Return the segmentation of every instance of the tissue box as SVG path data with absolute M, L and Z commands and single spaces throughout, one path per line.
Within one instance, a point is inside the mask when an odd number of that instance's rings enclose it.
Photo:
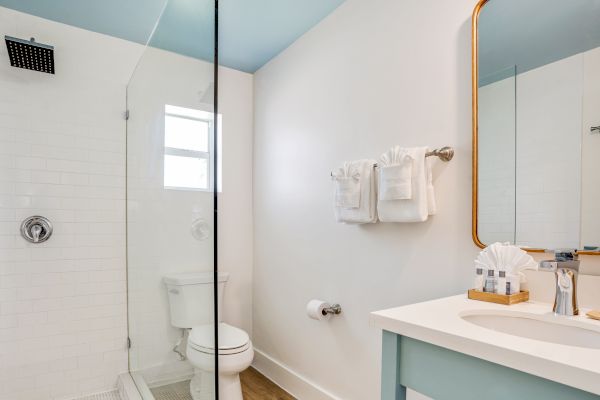
M 529 291 L 523 291 L 510 295 L 505 295 L 493 293 L 477 291 L 477 290 L 472 289 L 468 291 L 468 298 L 474 300 L 483 301 L 500 304 L 506 305 L 510 305 L 528 301 L 529 299 Z

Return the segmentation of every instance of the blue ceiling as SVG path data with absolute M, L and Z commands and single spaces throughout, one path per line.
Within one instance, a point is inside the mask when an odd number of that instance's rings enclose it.
M 165 0 L 0 0 L 0 5 L 37 16 L 139 43 L 147 43 L 155 26 L 157 30 L 148 43 L 152 46 L 206 60 L 213 60 L 214 4 L 212 0 L 169 0 L 165 7 Z M 340 5 L 345 0 L 222 0 L 219 4 L 219 50 L 220 64 L 247 72 L 254 72 L 301 36 Z
M 479 82 L 480 86 L 505 78 L 512 73 L 521 73 L 600 46 L 600 0 L 490 0 L 482 9 L 479 20 Z

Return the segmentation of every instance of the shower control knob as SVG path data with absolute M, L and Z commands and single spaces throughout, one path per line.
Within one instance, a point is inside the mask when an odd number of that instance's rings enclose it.
M 52 234 L 53 229 L 52 225 L 48 219 L 44 217 L 40 216 L 31 216 L 23 221 L 21 225 L 21 234 L 24 239 L 31 243 L 40 243 L 44 242 L 48 240 Z

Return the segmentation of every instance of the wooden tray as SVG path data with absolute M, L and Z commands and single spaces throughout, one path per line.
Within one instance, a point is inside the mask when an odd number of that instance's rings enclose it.
M 597 320 L 600 320 L 600 311 L 594 310 L 595 311 L 591 311 L 586 314 L 589 318 Z
M 474 300 L 482 301 L 500 304 L 509 305 L 525 302 L 529 300 L 529 291 L 524 291 L 511 295 L 506 295 L 484 292 L 478 291 L 472 289 L 468 291 L 468 298 Z

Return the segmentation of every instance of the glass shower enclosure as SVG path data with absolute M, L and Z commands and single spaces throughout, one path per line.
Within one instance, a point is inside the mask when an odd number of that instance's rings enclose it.
M 169 0 L 166 4 L 127 87 L 127 230 L 129 365 L 131 375 L 143 399 L 192 399 L 190 390 L 195 391 L 194 399 L 216 399 L 218 382 L 210 371 L 198 372 L 190 362 L 186 353 L 189 330 L 192 326 L 205 325 L 205 341 L 214 347 L 215 323 L 216 207 L 216 193 L 219 186 L 219 119 L 215 105 L 215 31 L 216 25 L 215 0 Z M 201 285 L 200 295 L 185 297 L 188 285 Z M 215 366 L 215 355 L 205 354 L 203 362 Z

